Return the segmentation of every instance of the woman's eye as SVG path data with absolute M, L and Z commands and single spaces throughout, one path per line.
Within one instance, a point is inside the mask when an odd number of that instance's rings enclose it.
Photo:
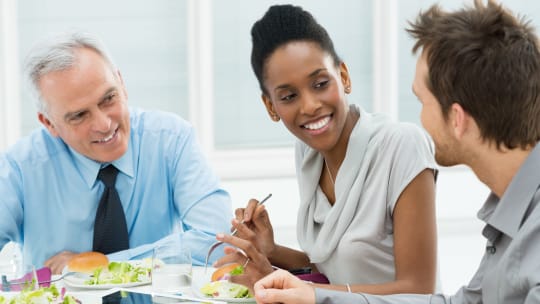
M 297 95 L 295 94 L 290 94 L 288 95 L 283 96 L 279 99 L 281 100 L 284 101 L 290 101 L 294 99 Z
M 325 87 L 328 83 L 330 81 L 326 80 L 323 80 L 325 81 L 322 81 L 315 83 L 315 88 L 320 88 Z

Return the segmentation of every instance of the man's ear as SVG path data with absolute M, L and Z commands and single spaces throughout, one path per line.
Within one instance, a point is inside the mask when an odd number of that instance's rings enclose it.
M 52 136 L 56 137 L 60 136 L 59 135 L 57 131 L 52 123 L 47 117 L 46 115 L 40 112 L 38 112 L 38 119 L 40 122 L 40 123 L 44 125 L 51 134 Z
M 279 115 L 278 115 L 273 106 L 273 104 L 271 100 L 267 95 L 263 93 L 261 96 L 261 98 L 266 108 L 267 112 L 272 120 L 276 122 L 278 122 L 280 119 Z
M 450 110 L 450 122 L 453 129 L 454 134 L 457 139 L 462 139 L 463 137 L 469 129 L 469 124 L 470 124 L 469 120 L 471 119 L 470 115 L 462 108 L 462 106 L 457 103 L 452 103 Z
M 127 100 L 128 98 L 128 93 L 123 80 L 121 73 L 119 69 L 117 69 L 116 72 L 118 79 L 121 85 L 122 90 Z

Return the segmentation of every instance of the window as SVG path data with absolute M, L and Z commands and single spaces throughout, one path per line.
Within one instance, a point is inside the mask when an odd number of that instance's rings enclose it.
M 36 42 L 53 33 L 75 30 L 87 31 L 99 36 L 104 42 L 120 70 L 127 87 L 130 105 L 153 109 L 160 109 L 177 113 L 185 117 L 188 112 L 187 86 L 188 82 L 186 64 L 187 59 L 186 12 L 186 1 L 164 0 L 157 1 L 151 5 L 146 1 L 138 0 L 130 1 L 128 6 L 125 2 L 100 0 L 87 2 L 63 0 L 48 1 L 30 0 L 17 1 L 17 21 L 21 66 L 27 53 Z M 36 118 L 33 99 L 23 85 L 22 95 L 22 135 L 26 134 L 40 124 Z
M 197 130 L 202 146 L 223 178 L 294 176 L 293 147 L 294 138 L 281 123 L 276 124 L 269 119 L 260 98 L 260 92 L 249 62 L 251 46 L 250 27 L 276 1 L 266 0 L 156 0 L 151 3 L 141 0 L 130 1 L 129 5 L 115 1 L 96 0 L 89 2 L 62 0 L 47 1 L 29 0 L 5 0 L 0 3 L 0 13 L 3 21 L 0 25 L 0 92 L 0 149 L 4 149 L 21 135 L 25 135 L 38 125 L 32 98 L 18 80 L 22 63 L 31 46 L 41 38 L 52 33 L 74 29 L 88 30 L 98 35 L 104 40 L 121 71 L 129 93 L 129 105 L 175 112 L 190 121 Z M 317 0 L 295 0 L 287 2 L 305 7 L 330 33 L 338 53 L 347 64 L 351 73 L 353 93 L 349 97 L 349 102 L 359 104 L 367 110 L 386 112 L 399 120 L 419 123 L 419 104 L 410 90 L 417 58 L 411 54 L 412 41 L 404 30 L 407 20 L 414 18 L 419 10 L 428 8 L 432 1 L 350 0 L 321 1 Z M 513 4 L 516 10 L 527 12 L 536 22 L 540 22 L 540 5 L 521 1 Z M 463 4 L 462 0 L 441 0 L 442 7 L 452 8 Z
M 266 11 L 275 1 L 236 0 L 232 6 L 230 1 L 212 1 L 213 24 L 212 29 L 214 73 L 213 77 L 214 89 L 215 145 L 216 149 L 284 147 L 291 147 L 294 139 L 281 123 L 276 124 L 270 120 L 262 103 L 260 89 L 250 65 L 251 43 L 250 29 L 254 22 L 262 17 Z M 311 12 L 314 16 L 328 31 L 333 40 L 337 52 L 347 64 L 351 73 L 353 93 L 349 97 L 349 102 L 361 104 L 365 108 L 371 111 L 372 95 L 371 64 L 372 60 L 371 37 L 371 1 L 359 1 L 341 0 L 329 2 L 304 0 L 288 2 L 295 5 L 299 5 Z

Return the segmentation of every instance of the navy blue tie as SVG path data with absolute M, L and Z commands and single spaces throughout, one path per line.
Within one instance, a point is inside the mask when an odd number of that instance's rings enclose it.
M 125 216 L 115 184 L 116 178 L 118 174 L 118 169 L 112 165 L 101 169 L 98 175 L 98 179 L 104 183 L 105 188 L 98 207 L 96 214 L 94 226 L 93 251 L 97 251 L 106 254 L 124 250 L 129 248 L 129 240 Z

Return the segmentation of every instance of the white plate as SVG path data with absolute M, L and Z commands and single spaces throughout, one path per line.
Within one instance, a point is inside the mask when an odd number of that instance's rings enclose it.
M 230 303 L 254 303 L 256 302 L 254 298 L 220 298 L 208 297 L 200 292 L 200 288 L 204 285 L 210 282 L 211 275 L 216 269 L 212 267 L 208 267 L 206 274 L 203 266 L 193 266 L 193 273 L 192 288 L 196 296 L 198 297 L 215 300 L 224 301 Z
M 97 297 L 92 297 L 86 292 L 78 292 L 68 291 L 67 290 L 66 295 L 70 295 L 80 302 L 81 303 L 101 303 L 101 296 Z M 0 295 L 4 297 L 6 301 L 5 303 L 9 303 L 10 300 L 15 297 L 19 295 L 20 292 L 0 292 Z M 61 303 L 61 300 L 58 299 L 56 302 L 51 302 L 54 303 Z M 60 291 L 60 288 L 57 290 Z
M 75 273 L 65 277 L 63 280 L 65 285 L 69 287 L 81 289 L 90 289 L 94 290 L 99 289 L 124 288 L 134 287 L 144 285 L 151 284 L 151 279 L 139 282 L 126 283 L 116 284 L 105 284 L 91 285 L 84 283 L 90 279 L 90 275 L 85 273 Z M 140 266 L 144 263 L 141 261 L 127 261 L 131 264 L 135 266 Z M 66 266 L 63 270 L 62 274 L 69 272 Z

